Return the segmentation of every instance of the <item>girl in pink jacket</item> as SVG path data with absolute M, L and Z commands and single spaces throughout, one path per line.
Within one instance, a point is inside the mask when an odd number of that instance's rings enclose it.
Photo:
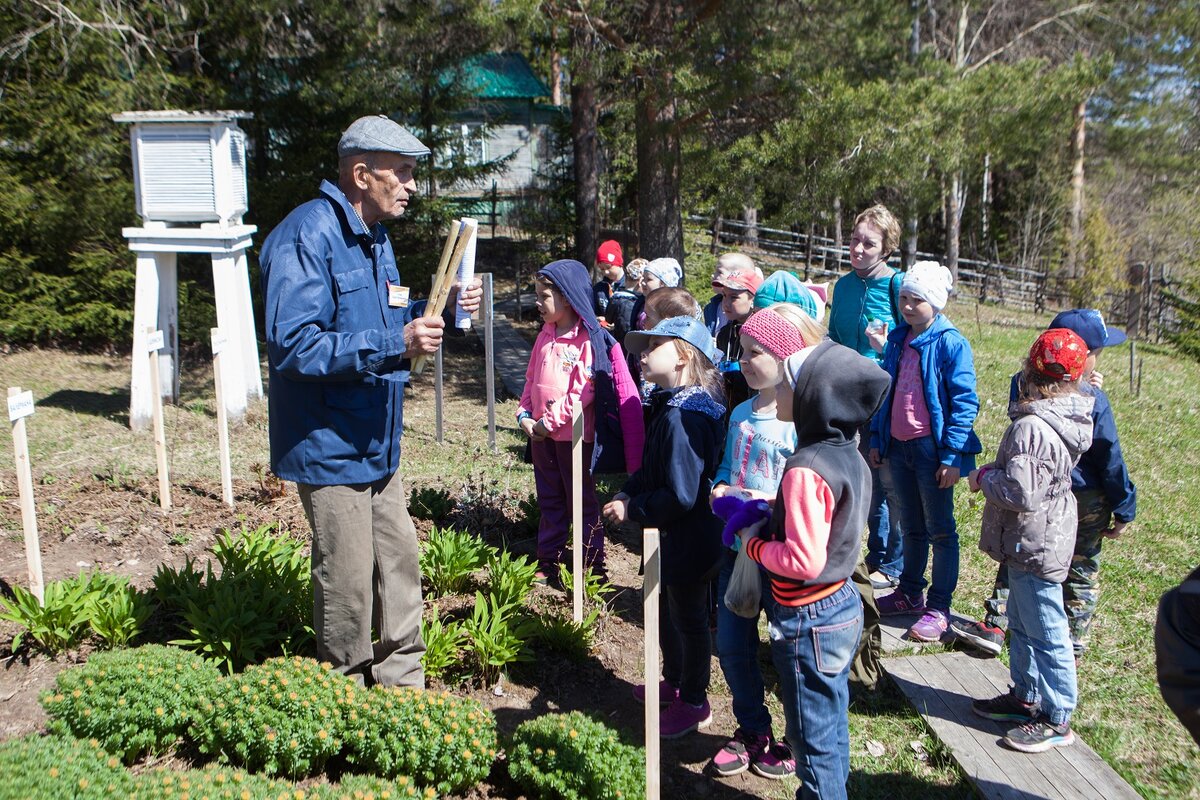
M 536 274 L 537 308 L 545 323 L 533 346 L 516 420 L 529 440 L 538 502 L 541 512 L 537 546 L 538 580 L 545 582 L 563 559 L 571 521 L 571 462 L 572 424 L 576 412 L 583 417 L 583 536 L 585 565 L 597 573 L 604 574 L 604 541 L 593 477 L 593 472 L 634 471 L 640 466 L 644 433 L 640 398 L 619 345 L 600 325 L 591 305 L 591 287 L 586 267 L 578 261 L 562 260 L 548 264 Z

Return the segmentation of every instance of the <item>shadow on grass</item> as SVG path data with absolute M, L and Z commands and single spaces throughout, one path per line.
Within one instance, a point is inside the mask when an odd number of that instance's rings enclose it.
M 128 425 L 129 417 L 130 393 L 125 389 L 103 392 L 69 389 L 60 389 L 39 401 L 39 405 L 52 407 L 103 418 L 124 426 Z

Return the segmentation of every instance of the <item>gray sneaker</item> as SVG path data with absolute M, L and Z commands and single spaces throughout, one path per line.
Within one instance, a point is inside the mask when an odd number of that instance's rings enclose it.
M 1045 714 L 1039 714 L 1035 719 L 1009 731 L 1004 740 L 1005 744 L 1018 751 L 1029 753 L 1037 753 L 1046 751 L 1056 747 L 1067 747 L 1074 743 L 1075 737 L 1068 720 L 1055 726 Z

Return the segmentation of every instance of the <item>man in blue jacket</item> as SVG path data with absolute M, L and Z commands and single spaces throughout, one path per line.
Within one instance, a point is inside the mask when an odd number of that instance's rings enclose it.
M 315 630 L 319 657 L 366 684 L 422 686 L 421 590 L 416 532 L 406 508 L 399 468 L 403 386 L 409 378 L 409 357 L 434 353 L 441 344 L 445 320 L 423 316 L 402 281 L 383 221 L 402 216 L 415 189 L 416 160 L 430 150 L 404 128 L 384 116 L 361 117 L 348 127 L 338 143 L 339 173 L 337 184 L 322 181 L 319 196 L 293 210 L 266 238 L 260 256 L 264 292 L 269 375 L 270 444 L 272 469 L 282 479 L 295 481 L 313 532 L 312 561 Z M 477 282 L 461 292 L 461 307 L 476 310 L 482 294 Z M 372 645 L 372 623 L 381 641 Z
M 1136 488 L 1131 480 L 1123 458 L 1111 405 L 1102 387 L 1103 376 L 1095 370 L 1096 360 L 1103 348 L 1122 344 L 1126 339 L 1125 332 L 1107 327 L 1100 312 L 1094 309 L 1073 309 L 1059 313 L 1048 327 L 1071 329 L 1083 339 L 1089 350 L 1080 387 L 1083 393 L 1094 398 L 1092 444 L 1082 456 L 1072 473 L 1072 490 L 1078 504 L 1078 519 L 1073 559 L 1063 587 L 1064 602 L 1076 659 L 1083 655 L 1098 602 L 1100 558 L 1103 540 L 1118 538 L 1136 516 Z M 1007 621 L 1006 609 L 1008 593 L 1007 570 L 1000 565 L 993 594 L 985 603 L 987 613 L 983 622 L 956 622 L 951 628 L 959 638 L 990 654 L 998 654 L 1004 644 Z M 1017 399 L 1019 372 L 1010 383 L 1010 401 Z

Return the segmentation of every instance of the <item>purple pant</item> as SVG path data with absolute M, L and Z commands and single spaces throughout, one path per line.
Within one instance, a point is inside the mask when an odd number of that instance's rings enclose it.
M 555 569 L 567 547 L 571 520 L 572 477 L 571 472 L 571 442 L 547 440 L 530 442 L 538 504 L 541 512 L 537 546 L 537 557 L 540 569 L 544 572 Z M 582 495 L 584 532 L 583 536 L 585 566 L 604 569 L 604 532 L 599 517 L 599 510 L 590 466 L 594 443 L 584 442 L 582 455 L 583 473 Z

